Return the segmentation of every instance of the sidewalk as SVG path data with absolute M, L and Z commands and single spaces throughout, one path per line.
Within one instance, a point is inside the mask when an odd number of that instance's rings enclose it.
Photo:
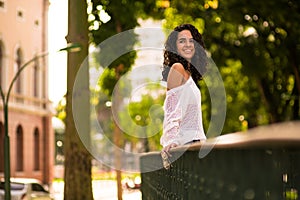
M 117 192 L 116 181 L 110 180 L 101 180 L 97 181 L 93 181 L 93 192 L 94 200 L 117 200 Z M 138 190 L 123 190 L 123 200 L 141 200 L 141 192 Z M 63 200 L 63 194 L 64 184 L 63 182 L 57 183 L 59 182 L 55 182 L 54 184 L 53 182 L 53 192 L 55 199 L 56 200 Z

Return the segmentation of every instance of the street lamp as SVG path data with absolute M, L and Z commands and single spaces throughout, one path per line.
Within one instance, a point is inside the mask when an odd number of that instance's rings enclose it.
M 33 62 L 40 58 L 47 56 L 50 52 L 43 52 L 35 56 L 31 59 L 22 65 L 18 70 L 10 84 L 9 87 L 7 94 L 5 95 L 1 86 L 0 84 L 0 92 L 3 104 L 4 122 L 4 128 L 5 132 L 4 139 L 4 167 L 5 187 L 5 200 L 10 200 L 11 198 L 10 177 L 10 140 L 8 132 L 8 108 L 10 93 L 15 82 L 18 78 L 23 70 Z M 81 50 L 81 45 L 77 43 L 69 43 L 66 47 L 58 50 L 58 52 L 64 51 L 73 52 L 77 52 Z

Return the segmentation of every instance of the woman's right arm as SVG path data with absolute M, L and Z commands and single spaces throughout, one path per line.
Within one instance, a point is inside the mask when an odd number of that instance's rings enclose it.
M 168 152 L 170 149 L 179 145 L 178 136 L 179 129 L 181 118 L 181 108 L 179 104 L 179 98 L 177 93 L 172 92 L 168 91 L 166 95 L 165 104 L 165 116 L 163 130 L 163 135 L 161 138 L 161 143 L 164 147 L 164 151 Z M 170 90 L 180 86 L 185 83 L 185 78 L 184 74 L 186 73 L 184 68 L 181 63 L 175 63 L 171 68 L 171 69 L 168 76 L 167 83 L 167 89 Z
M 181 118 L 181 109 L 178 103 L 179 98 L 178 98 L 177 94 L 172 91 L 168 91 L 166 95 L 164 110 L 165 114 L 164 115 L 163 130 L 163 134 L 160 140 L 161 145 L 165 148 L 167 146 L 171 146 L 169 145 L 173 144 L 179 145 L 178 137 L 179 129 Z

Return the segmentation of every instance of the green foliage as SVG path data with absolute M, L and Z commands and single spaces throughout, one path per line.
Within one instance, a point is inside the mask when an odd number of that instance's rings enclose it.
M 233 0 L 223 1 L 213 0 L 191 1 L 175 0 L 170 2 L 170 7 L 165 10 L 165 27 L 171 28 L 181 23 L 191 23 L 196 25 L 203 34 L 207 49 L 211 53 L 212 57 L 219 68 L 222 75 L 227 95 L 227 114 L 225 126 L 223 132 L 230 132 L 243 130 L 245 125 L 252 127 L 263 124 L 289 120 L 295 120 L 300 119 L 299 99 L 300 87 L 300 81 L 299 77 L 300 65 L 297 57 L 300 55 L 300 33 L 299 29 L 300 11 L 299 13 L 300 3 L 296 1 L 277 0 L 265 2 L 266 1 L 243 1 Z M 209 98 L 204 97 L 203 108 L 205 109 L 209 108 Z M 204 110 L 205 125 L 209 120 L 209 114 Z
M 160 143 L 160 137 L 162 133 L 163 113 L 163 108 L 162 108 L 165 96 L 165 91 L 164 87 L 163 90 L 159 84 L 153 84 L 153 85 L 146 87 L 144 91 L 145 94 L 141 95 L 138 101 L 132 101 L 128 104 L 124 110 L 124 112 L 120 114 L 122 124 L 120 125 L 129 131 L 126 135 L 126 139 L 136 145 L 139 142 L 143 142 L 143 148 L 145 148 L 140 151 L 151 151 L 156 150 L 161 148 Z M 130 118 L 127 117 L 127 113 L 129 113 Z M 140 129 L 138 128 L 139 126 L 144 128 Z M 132 133 L 135 133 L 133 138 Z
M 101 66 L 109 68 L 107 73 L 104 74 L 100 85 L 107 93 L 111 95 L 113 89 L 115 84 L 121 75 L 125 73 L 129 70 L 131 66 L 134 62 L 136 56 L 136 52 L 132 51 L 134 46 L 137 41 L 136 34 L 133 33 L 128 35 L 126 38 L 115 37 L 114 40 L 107 45 L 103 46 L 101 43 L 111 37 L 116 35 L 120 32 L 135 28 L 138 24 L 137 19 L 138 10 L 136 9 L 136 5 L 135 1 L 130 0 L 120 1 L 92 0 L 92 10 L 90 14 L 90 30 L 92 42 L 96 45 L 100 45 L 100 52 L 98 57 L 98 61 Z M 118 55 L 118 49 L 125 48 L 129 53 L 122 55 Z M 104 20 L 103 16 L 106 16 L 107 20 Z M 112 72 L 113 69 L 116 72 Z M 105 75 L 109 75 L 106 78 Z M 117 41 L 120 39 L 121 41 Z M 106 15 L 102 14 L 105 13 Z
M 266 2 L 262 1 L 245 1 L 232 0 L 224 1 L 212 0 L 186 1 L 182 0 L 162 1 L 124 1 L 92 0 L 93 8 L 91 14 L 95 18 L 90 21 L 92 40 L 96 45 L 119 32 L 134 28 L 138 25 L 137 19 L 151 17 L 156 18 L 164 18 L 164 27 L 171 30 L 177 25 L 183 23 L 193 23 L 203 34 L 207 49 L 219 69 L 223 79 L 226 92 L 227 114 L 223 133 L 233 132 L 243 130 L 260 125 L 282 121 L 300 119 L 299 99 L 300 87 L 300 68 L 298 58 L 300 54 L 300 33 L 299 29 L 300 11 L 298 1 L 275 0 Z M 104 67 L 108 66 L 103 76 L 99 82 L 106 94 L 111 95 L 112 90 L 120 75 L 125 74 L 130 68 L 135 58 L 135 53 L 129 54 L 111 63 L 106 62 L 107 57 L 99 55 L 98 60 Z M 202 103 L 204 126 L 208 127 L 211 115 L 209 95 L 205 83 L 201 83 Z M 136 120 L 134 110 L 148 110 L 147 106 L 151 101 L 141 100 L 143 108 L 139 108 L 134 102 L 130 106 L 132 120 Z M 107 21 L 101 19 L 99 12 L 106 12 L 111 18 Z M 135 123 L 143 125 L 149 119 L 144 113 L 143 118 Z M 133 40 L 128 40 L 128 49 L 132 48 L 137 41 L 135 36 Z M 113 55 L 114 49 L 113 47 L 108 55 Z M 116 69 L 121 66 L 121 71 Z
M 56 113 L 55 115 L 56 117 L 64 122 L 65 122 L 66 114 L 66 101 L 65 97 L 61 100 L 60 100 L 58 104 L 55 109 L 56 109 Z
M 141 1 L 143 0 L 124 0 L 120 1 L 100 0 L 91 0 L 91 12 L 89 13 L 89 17 L 91 41 L 94 45 L 100 47 L 100 52 L 96 58 L 96 60 L 102 67 L 107 68 L 103 74 L 99 83 L 100 87 L 104 90 L 106 94 L 111 95 L 115 85 L 121 76 L 128 72 L 135 61 L 136 53 L 133 49 L 138 41 L 137 35 L 133 31 L 129 31 L 139 26 L 138 19 L 141 18 L 146 18 L 150 16 L 154 18 L 162 18 L 164 9 L 158 6 L 158 2 L 151 0 Z M 113 36 L 115 36 L 112 41 L 107 44 L 102 42 L 107 40 Z M 127 31 L 126 34 L 122 34 L 119 38 L 118 34 L 123 31 Z M 124 49 L 125 54 L 120 55 L 120 49 Z
M 113 88 L 117 82 L 117 79 L 116 74 L 114 69 L 106 68 L 101 76 L 99 80 L 99 85 L 101 85 L 101 89 L 104 93 L 109 95 L 110 97 L 112 94 Z
M 116 84 L 118 84 L 118 95 L 124 97 L 129 93 L 130 89 L 128 86 L 120 81 L 121 77 L 129 71 L 136 57 L 136 52 L 132 50 L 138 41 L 137 35 L 132 31 L 127 31 L 133 29 L 138 26 L 138 18 L 146 18 L 150 16 L 154 18 L 161 18 L 164 10 L 162 7 L 159 7 L 157 1 L 148 0 L 144 1 L 140 0 L 123 0 L 119 1 L 105 0 L 91 0 L 91 9 L 89 16 L 91 42 L 100 49 L 95 58 L 95 62 L 100 64 L 105 69 L 98 82 L 100 90 L 94 92 L 99 94 L 100 99 L 103 95 L 109 98 L 98 101 L 98 106 L 97 105 L 98 116 L 94 116 L 99 120 L 103 129 L 103 133 L 108 135 L 106 136 L 111 139 L 114 126 L 111 114 L 106 110 L 108 109 L 105 105 L 103 101 L 111 101 Z M 146 108 L 151 104 L 144 96 L 145 99 L 142 103 L 143 108 L 139 108 L 139 112 Z M 119 99 L 115 104 L 116 110 L 122 109 L 122 103 Z M 117 34 L 127 30 L 126 34 L 119 35 Z M 133 138 L 127 137 L 128 140 L 137 141 Z M 126 118 L 121 120 L 121 121 L 131 120 L 131 119 Z M 114 39 L 111 42 L 104 43 L 110 39 Z M 139 106 L 131 104 L 131 108 Z M 149 145 L 145 143 L 146 149 L 148 149 Z M 126 123 L 121 126 L 128 126 L 128 124 Z M 142 114 L 146 119 L 142 120 L 150 120 Z M 122 49 L 125 53 L 119 51 Z M 94 103 L 97 102 L 94 97 Z M 144 135 L 148 133 L 140 133 Z M 123 117 L 121 112 L 120 117 Z

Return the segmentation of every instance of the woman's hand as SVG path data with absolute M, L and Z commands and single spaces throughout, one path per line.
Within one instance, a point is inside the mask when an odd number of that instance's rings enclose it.
M 172 167 L 169 157 L 171 157 L 173 156 L 169 153 L 170 149 L 175 147 L 178 146 L 176 143 L 171 143 L 173 144 L 168 145 L 162 149 L 161 154 L 163 162 L 163 165 L 165 169 L 170 169 L 171 165 Z
M 172 149 L 170 148 L 174 148 L 178 146 L 176 143 L 172 143 L 168 145 L 163 148 L 163 151 L 166 152 L 166 153 L 168 156 L 169 157 L 173 156 L 168 152 Z

